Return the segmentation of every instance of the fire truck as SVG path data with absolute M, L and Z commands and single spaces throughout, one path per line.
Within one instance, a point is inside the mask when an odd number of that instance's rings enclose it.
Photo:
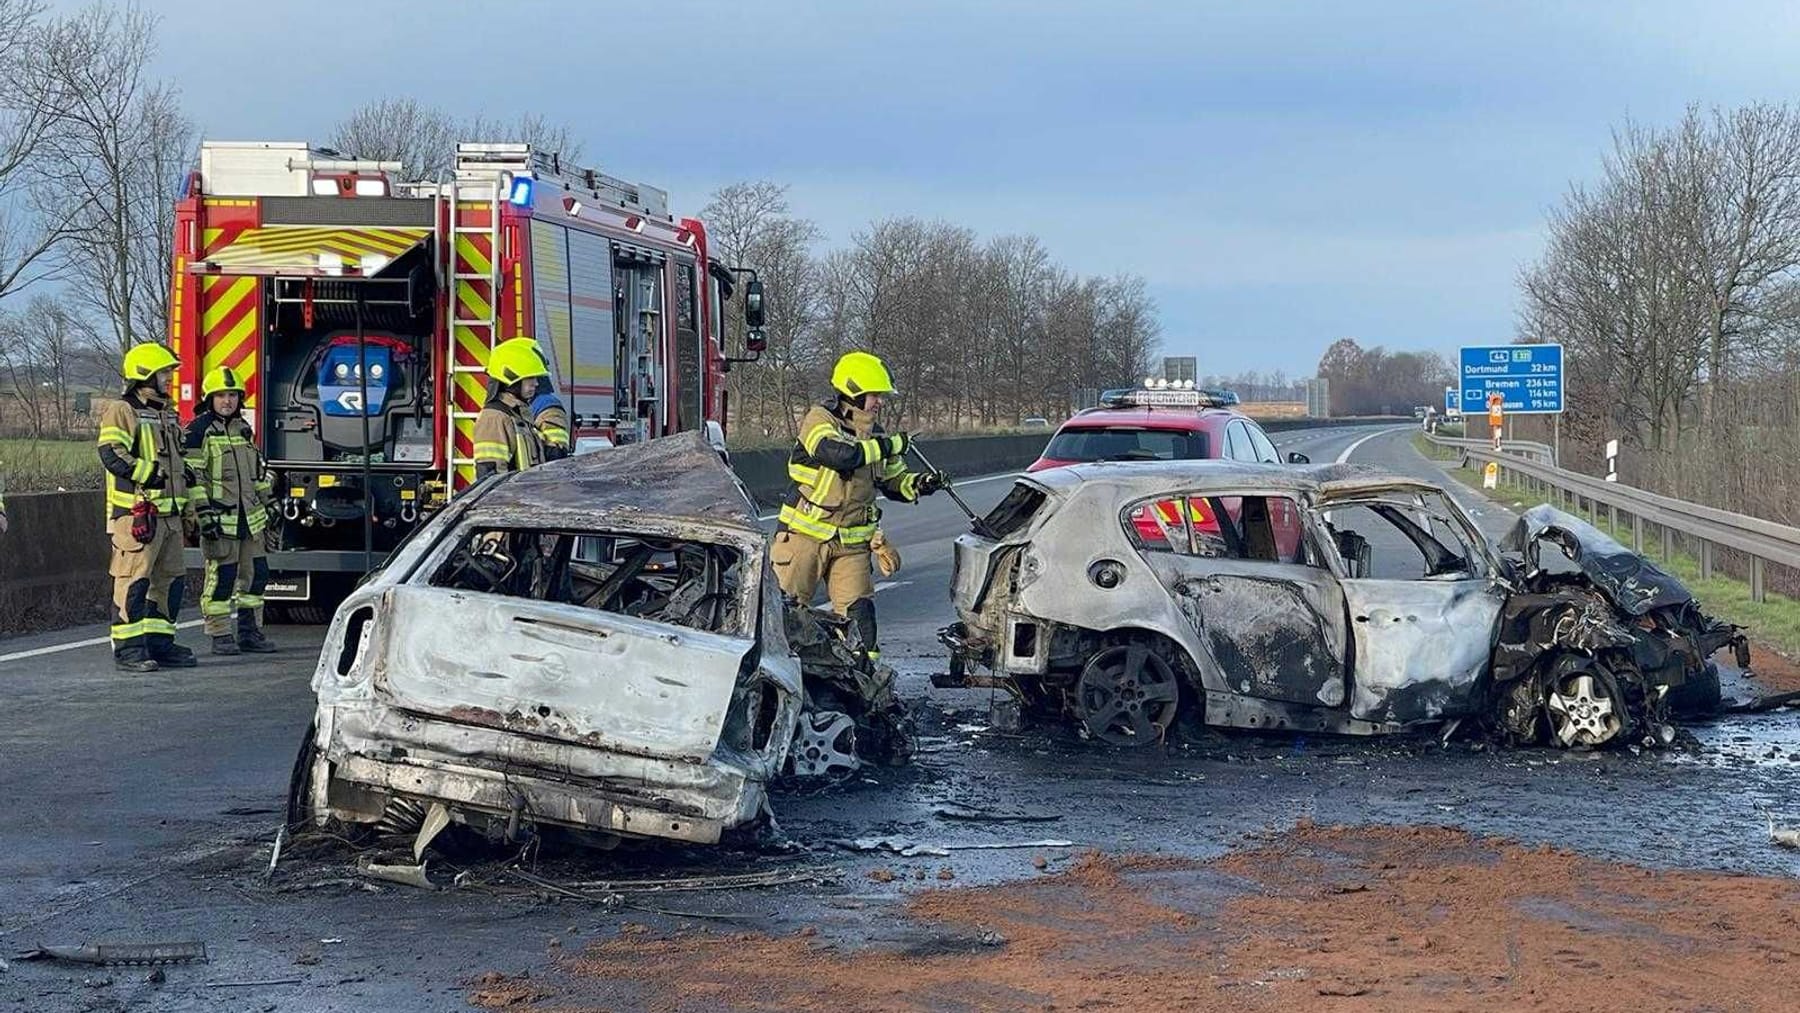
M 702 221 L 670 215 L 666 192 L 573 165 L 523 144 L 461 143 L 448 178 L 405 183 L 401 164 L 356 159 L 298 142 L 206 142 L 176 212 L 169 340 L 182 361 L 177 381 L 182 415 L 192 418 L 208 371 L 232 366 L 246 385 L 245 416 L 274 472 L 279 522 L 272 530 L 270 599 L 327 604 L 382 559 L 424 518 L 474 481 L 473 426 L 486 398 L 488 350 L 509 337 L 533 335 L 551 360 L 555 390 L 569 412 L 577 453 L 702 428 L 723 451 L 726 404 L 722 378 L 733 360 L 725 355 L 724 308 L 743 277 L 744 347 L 761 351 L 762 293 L 754 274 L 714 260 Z

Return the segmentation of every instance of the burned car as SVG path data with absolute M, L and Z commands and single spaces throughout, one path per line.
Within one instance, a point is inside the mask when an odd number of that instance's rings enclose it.
M 705 440 L 691 434 L 575 458 L 490 480 L 453 501 L 403 545 L 337 609 L 313 679 L 317 708 L 290 794 L 290 820 L 403 830 L 432 804 L 487 837 L 513 839 L 534 829 L 557 828 L 602 844 L 632 837 L 708 843 L 766 813 L 766 785 L 788 766 L 792 749 L 808 752 L 801 770 L 855 762 L 854 719 L 808 711 L 811 697 L 832 693 L 840 705 L 892 718 L 891 675 L 858 667 L 841 634 L 785 607 L 767 563 L 766 539 L 743 487 Z M 788 630 L 804 636 L 817 673 L 810 694 Z
M 1080 465 L 1021 478 L 1002 502 L 955 545 L 952 591 L 959 619 L 939 635 L 950 652 L 950 670 L 936 685 L 1001 689 L 1000 716 L 1068 718 L 1093 737 L 1122 745 L 1159 742 L 1180 722 L 1236 728 L 1374 734 L 1472 720 L 1519 740 L 1578 746 L 1666 738 L 1667 693 L 1689 679 L 1704 678 L 1711 650 L 1740 639 L 1734 629 L 1706 618 L 1671 578 L 1602 580 L 1586 572 L 1553 575 L 1533 560 L 1502 558 L 1453 499 L 1434 484 L 1352 465 L 1273 468 L 1210 461 Z M 1555 511 L 1533 514 L 1532 542 L 1575 543 L 1592 565 L 1622 565 L 1601 533 Z M 1649 611 L 1633 612 L 1614 596 L 1654 584 Z

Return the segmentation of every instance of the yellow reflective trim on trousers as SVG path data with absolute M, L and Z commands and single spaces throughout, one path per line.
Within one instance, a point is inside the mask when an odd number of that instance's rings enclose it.
M 168 620 L 157 618 L 147 618 L 142 621 L 143 632 L 148 635 L 163 635 L 174 636 L 177 631 L 175 625 Z
M 132 623 L 111 625 L 110 634 L 112 640 L 127 640 L 141 636 L 146 632 L 144 620 Z
M 801 445 L 809 456 L 814 455 L 820 442 L 837 433 L 837 427 L 829 423 L 821 423 L 801 436 Z
M 97 443 L 101 445 L 111 444 L 129 448 L 132 442 L 131 434 L 122 428 L 111 426 L 102 426 L 99 430 Z
M 784 505 L 778 516 L 779 522 L 786 527 L 820 541 L 829 541 L 836 537 L 837 529 L 834 525 L 808 517 L 791 505 Z

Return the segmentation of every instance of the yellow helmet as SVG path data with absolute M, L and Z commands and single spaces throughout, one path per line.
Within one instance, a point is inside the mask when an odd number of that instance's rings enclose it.
M 867 393 L 887 394 L 896 392 L 889 371 L 881 359 L 870 353 L 855 351 L 844 354 L 837 362 L 831 377 L 832 386 L 847 397 L 854 397 Z
M 122 376 L 127 380 L 135 382 L 148 380 L 155 374 L 164 369 L 175 367 L 180 361 L 166 346 L 154 343 L 142 343 L 133 346 L 126 353 L 123 360 Z
M 502 342 L 491 351 L 486 368 L 490 378 L 503 385 L 510 385 L 524 379 L 535 377 L 549 377 L 550 371 L 547 361 L 533 337 L 519 337 Z
M 218 367 L 207 373 L 202 382 L 202 398 L 210 398 L 213 394 L 229 391 L 244 393 L 246 388 L 239 372 L 231 367 Z

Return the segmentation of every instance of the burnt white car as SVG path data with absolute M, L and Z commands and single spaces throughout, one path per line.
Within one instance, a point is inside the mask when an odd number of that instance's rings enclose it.
M 489 481 L 461 496 L 412 537 L 337 610 L 315 673 L 316 715 L 296 769 L 289 819 L 393 827 L 429 803 L 490 836 L 516 837 L 521 828 L 562 828 L 607 841 L 630 837 L 706 843 L 766 812 L 766 787 L 784 768 L 804 702 L 801 665 L 787 638 L 788 617 L 767 563 L 766 539 L 744 490 L 703 437 L 687 435 L 570 459 Z
M 1433 483 L 1350 465 L 1272 468 L 1217 461 L 1077 465 L 1022 477 L 999 506 L 956 542 L 952 592 L 959 620 L 940 634 L 950 653 L 950 670 L 936 685 L 1004 689 L 1002 718 L 1047 716 L 1071 719 L 1090 736 L 1125 745 L 1160 742 L 1180 721 L 1233 728 L 1375 734 L 1474 718 L 1510 739 L 1578 746 L 1669 738 L 1667 695 L 1684 682 L 1706 678 L 1712 650 L 1743 641 L 1736 629 L 1705 617 L 1678 583 L 1632 553 L 1631 585 L 1665 592 L 1620 604 L 1621 547 L 1579 520 L 1545 507 L 1528 515 L 1520 545 L 1555 544 L 1575 565 L 1556 572 L 1530 558 L 1502 558 L 1453 499 Z M 1588 570 L 1596 560 L 1614 576 Z

